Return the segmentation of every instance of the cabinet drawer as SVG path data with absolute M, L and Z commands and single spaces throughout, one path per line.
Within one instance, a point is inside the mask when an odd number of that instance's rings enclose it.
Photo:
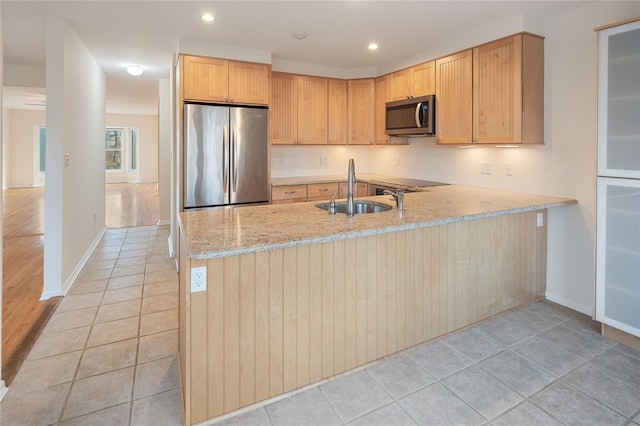
M 307 197 L 307 185 L 290 185 L 288 186 L 280 186 L 272 187 L 272 202 L 276 203 L 276 202 L 280 201 L 301 202 L 306 201 Z
M 309 200 L 316 200 L 331 199 L 336 191 L 338 190 L 338 183 L 328 183 L 326 184 L 312 184 L 308 185 L 308 189 L 307 194 Z

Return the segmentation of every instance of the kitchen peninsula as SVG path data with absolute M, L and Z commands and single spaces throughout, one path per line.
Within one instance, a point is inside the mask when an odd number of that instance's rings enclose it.
M 311 203 L 223 208 L 184 212 L 180 216 L 180 338 L 179 351 L 185 424 L 195 424 L 350 370 L 544 297 L 546 273 L 546 209 L 576 203 L 571 199 L 509 192 L 456 185 L 434 187 L 405 195 L 404 209 L 347 217 L 343 214 L 330 215 Z M 206 266 L 206 285 L 204 291 L 191 292 L 191 267 Z M 393 205 L 387 195 L 367 198 Z

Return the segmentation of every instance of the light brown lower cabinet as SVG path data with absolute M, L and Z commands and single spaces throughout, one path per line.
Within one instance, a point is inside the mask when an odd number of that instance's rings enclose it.
M 307 185 L 288 185 L 286 186 L 276 186 L 272 187 L 272 204 L 279 204 L 299 202 L 303 202 L 307 200 Z
M 536 227 L 536 211 L 532 211 L 358 237 L 205 260 L 189 259 L 181 237 L 179 308 L 179 354 L 185 425 L 195 424 L 339 374 L 539 299 L 544 296 L 546 271 L 546 227 Z M 207 291 L 190 293 L 190 267 L 207 266 Z

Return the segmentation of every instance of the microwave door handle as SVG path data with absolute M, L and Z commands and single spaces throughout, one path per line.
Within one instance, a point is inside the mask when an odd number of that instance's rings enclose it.
M 416 105 L 415 116 L 416 127 L 420 128 L 421 126 L 422 128 L 422 119 L 421 115 L 422 111 L 422 102 L 420 102 Z

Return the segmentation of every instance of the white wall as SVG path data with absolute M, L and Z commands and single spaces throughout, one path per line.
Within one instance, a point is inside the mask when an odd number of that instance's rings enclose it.
M 9 109 L 3 107 L 2 110 L 2 173 L 2 190 L 6 189 L 8 186 L 8 182 L 9 178 L 8 173 L 8 167 L 10 151 L 9 143 L 10 127 L 9 119 L 10 115 L 9 113 Z M 1 85 L 0 88 L 1 91 Z
M 338 175 L 344 174 L 346 179 L 348 160 L 354 157 L 356 168 L 356 173 L 365 173 L 369 171 L 369 146 L 310 146 L 306 147 L 292 146 L 281 146 L 273 145 L 271 155 L 271 177 L 305 176 Z
M 139 157 L 139 182 L 157 182 L 158 178 L 158 115 L 140 115 L 118 114 L 108 114 L 106 118 L 107 127 L 125 127 L 138 128 Z M 106 183 L 119 182 L 125 182 L 130 181 L 130 177 L 126 170 L 122 173 L 114 172 L 106 172 Z M 124 163 L 122 167 L 127 167 Z
M 48 17 L 46 22 L 47 154 L 47 182 L 45 197 L 44 290 L 42 299 L 64 294 L 75 278 L 105 229 L 105 202 L 104 143 L 106 88 L 105 74 L 66 22 L 57 17 Z M 65 155 L 69 155 L 69 163 L 65 165 Z
M 548 251 L 547 298 L 589 315 L 593 313 L 594 295 L 596 122 L 596 37 L 593 28 L 640 15 L 640 2 L 597 2 L 541 21 L 532 17 L 520 16 L 461 31 L 445 43 L 431 49 L 414 62 L 433 58 L 520 31 L 526 30 L 545 36 L 545 145 L 510 149 L 490 147 L 470 149 L 435 145 L 434 138 L 409 139 L 409 146 L 378 146 L 369 148 L 367 153 L 359 153 L 356 161 L 359 171 L 468 185 L 576 198 L 579 205 L 549 210 L 548 218 Z M 348 147 L 332 153 L 336 147 L 272 147 L 272 176 L 325 175 L 345 172 Z M 480 162 L 491 162 L 493 174 L 489 176 L 480 174 Z M 514 164 L 514 176 L 505 176 L 504 168 L 507 162 Z M 322 154 L 330 159 L 327 167 L 319 166 Z
M 9 131 L 7 137 L 4 142 L 8 149 L 8 157 L 6 174 L 7 178 L 7 186 L 11 188 L 22 187 L 29 187 L 41 185 L 45 182 L 38 176 L 35 159 L 36 151 L 36 130 L 38 126 L 44 126 L 46 118 L 44 110 L 21 110 L 11 109 L 7 111 L 7 121 L 9 124 Z
M 171 219 L 171 198 L 172 172 L 173 168 L 172 161 L 172 131 L 171 86 L 170 79 L 160 79 L 158 85 L 159 110 L 158 129 L 159 133 L 158 138 L 159 142 L 158 163 L 157 162 L 158 176 L 159 206 L 159 224 L 169 224 Z

